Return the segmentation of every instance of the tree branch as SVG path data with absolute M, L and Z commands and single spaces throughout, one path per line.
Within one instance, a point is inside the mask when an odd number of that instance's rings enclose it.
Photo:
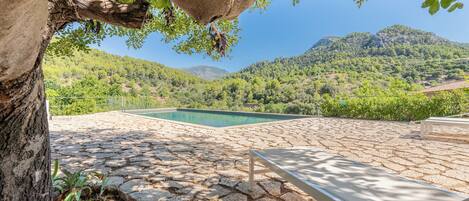
M 147 1 L 141 0 L 137 0 L 131 4 L 123 4 L 116 2 L 113 0 L 72 0 L 76 9 L 78 17 L 82 20 L 91 19 L 119 26 L 130 28 L 142 28 L 145 22 L 152 17 L 148 12 L 149 5 Z

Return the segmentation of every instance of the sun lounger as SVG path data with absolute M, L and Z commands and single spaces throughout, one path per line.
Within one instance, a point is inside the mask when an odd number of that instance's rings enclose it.
M 250 150 L 250 171 L 249 178 L 252 190 L 254 186 L 254 174 L 263 173 L 270 171 L 274 172 L 306 193 L 319 201 L 430 201 L 462 201 L 468 198 L 466 195 L 454 193 L 441 189 L 425 183 L 419 182 L 388 173 L 383 170 L 352 161 L 336 155 L 330 154 L 319 149 L 311 148 L 300 148 L 296 149 L 282 149 Z M 254 170 L 254 162 L 259 162 L 269 169 L 263 170 Z
M 432 133 L 433 131 L 433 126 L 438 125 L 451 126 L 455 126 L 469 129 L 469 119 L 457 118 L 452 118 L 436 117 L 432 117 L 422 122 L 421 127 L 421 131 L 422 135 L 427 135 Z

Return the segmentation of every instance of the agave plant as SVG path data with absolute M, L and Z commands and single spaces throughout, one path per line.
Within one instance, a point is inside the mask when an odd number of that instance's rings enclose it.
M 88 174 L 82 171 L 72 172 L 66 170 L 62 170 L 63 176 L 58 176 L 59 168 L 58 160 L 54 160 L 54 167 L 52 177 L 52 181 L 54 189 L 61 193 L 58 200 L 69 201 L 80 201 L 83 196 L 86 196 L 87 198 L 91 198 L 91 200 L 104 200 L 102 196 L 108 183 L 108 178 L 102 174 L 95 172 Z M 98 189 L 95 192 L 94 189 Z

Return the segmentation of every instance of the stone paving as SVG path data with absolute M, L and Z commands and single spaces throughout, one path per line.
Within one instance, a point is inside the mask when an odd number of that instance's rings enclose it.
M 323 148 L 329 152 L 339 154 L 348 158 L 382 168 L 390 172 L 406 177 L 425 181 L 446 189 L 469 194 L 469 144 L 419 139 L 419 126 L 408 123 L 325 118 L 311 118 L 238 127 L 215 129 L 186 125 L 136 116 L 118 112 L 109 112 L 82 116 L 56 117 L 50 122 L 52 153 L 53 159 L 59 159 L 63 168 L 74 170 L 100 171 L 109 175 L 111 183 L 137 200 L 209 200 L 242 201 L 246 200 L 279 201 L 313 200 L 298 189 L 273 173 L 256 176 L 257 182 L 254 192 L 248 191 L 248 149 L 253 148 L 308 146 Z

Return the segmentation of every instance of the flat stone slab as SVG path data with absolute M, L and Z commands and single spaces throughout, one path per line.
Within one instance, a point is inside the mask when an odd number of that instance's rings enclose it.
M 251 196 L 254 199 L 260 198 L 261 197 L 266 193 L 260 186 L 256 184 L 252 190 L 248 182 L 243 182 L 239 184 L 238 184 L 236 188 L 237 189 L 242 192 L 246 194 Z
M 114 167 L 112 168 L 120 167 L 124 166 L 127 162 L 126 160 L 109 160 L 105 162 L 105 165 L 109 167 Z
M 273 181 L 264 181 L 259 183 L 268 193 L 274 196 L 280 196 L 281 194 L 281 185 L 283 185 L 279 182 Z
M 108 177 L 108 184 L 109 186 L 118 187 L 122 184 L 123 184 L 125 180 L 123 177 L 115 176 L 111 176 L 113 177 Z
M 223 187 L 219 185 L 216 185 L 210 188 L 208 193 L 207 194 L 207 198 L 211 199 L 215 199 L 226 195 L 233 191 L 230 190 L 230 189 Z
M 220 200 L 225 201 L 247 201 L 248 199 L 246 195 L 239 193 L 232 193 L 234 194 L 230 194 L 220 199 Z
M 166 200 L 169 199 L 174 196 L 170 192 L 158 190 L 156 189 L 148 189 L 138 192 L 130 193 L 130 196 L 135 199 L 139 201 L 156 201 L 166 199 Z
M 240 182 L 238 181 L 237 180 L 226 177 L 222 177 L 218 183 L 225 186 L 230 187 L 234 187 Z
M 126 182 L 119 186 L 120 189 L 124 192 L 129 193 L 133 192 L 137 192 L 148 189 L 148 187 L 149 183 L 144 181 L 145 180 L 139 179 L 135 179 Z
M 290 192 L 288 193 L 287 193 L 281 196 L 280 198 L 286 201 L 306 201 L 306 199 L 305 199 L 301 196 L 295 193 Z

